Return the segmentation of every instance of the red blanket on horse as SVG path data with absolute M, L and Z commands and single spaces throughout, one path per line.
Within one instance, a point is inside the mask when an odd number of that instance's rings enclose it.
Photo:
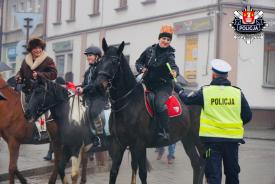
M 168 109 L 168 113 L 169 117 L 175 117 L 181 115 L 182 111 L 182 108 L 179 101 L 178 100 L 176 96 L 172 95 L 171 95 L 166 102 L 167 107 Z M 144 98 L 146 107 L 148 112 L 151 117 L 155 116 L 154 115 L 153 110 L 149 102 L 148 97 L 148 93 L 150 93 L 150 91 L 145 91 Z

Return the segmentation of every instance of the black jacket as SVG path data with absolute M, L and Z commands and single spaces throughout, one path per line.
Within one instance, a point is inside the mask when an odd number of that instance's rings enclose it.
M 95 81 L 97 74 L 97 63 L 95 63 L 90 65 L 88 70 L 85 72 L 84 76 L 84 80 L 82 84 L 83 90 L 84 95 L 85 99 L 90 98 L 88 97 L 94 94 L 92 93 L 95 93 L 94 81 Z
M 204 101 L 202 89 L 203 87 L 198 90 L 199 91 L 189 93 L 189 94 L 182 92 L 179 93 L 179 95 L 182 101 L 187 105 L 200 105 L 203 109 L 204 107 Z M 243 93 L 241 91 L 241 113 L 240 115 L 242 120 L 244 124 L 248 123 L 252 118 L 252 113 L 249 105 Z M 217 78 L 213 80 L 212 80 L 210 84 L 211 85 L 216 85 L 220 86 L 222 85 L 227 86 L 231 86 L 231 82 L 227 79 L 223 78 Z M 228 141 L 232 142 L 233 141 L 237 141 L 234 139 L 214 138 L 203 138 L 203 141 L 206 142 L 215 142 Z
M 175 59 L 175 49 L 170 46 L 167 48 L 160 48 L 158 44 L 155 44 L 149 47 L 144 51 L 136 62 L 136 69 L 140 74 L 143 68 L 147 68 L 148 72 L 145 74 L 144 79 L 145 85 L 149 88 L 154 89 L 166 83 L 173 83 L 170 81 L 174 78 L 170 75 L 170 72 L 166 64 L 168 62 L 170 65 L 172 70 L 175 70 L 178 75 L 179 71 L 177 64 L 176 66 Z

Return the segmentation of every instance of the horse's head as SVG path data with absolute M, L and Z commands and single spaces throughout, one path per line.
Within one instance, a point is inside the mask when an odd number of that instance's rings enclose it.
M 124 42 L 122 42 L 118 48 L 114 46 L 108 46 L 107 42 L 106 41 L 103 37 L 102 46 L 104 53 L 104 55 L 98 65 L 98 75 L 96 81 L 96 85 L 101 87 L 104 91 L 105 92 L 108 88 L 109 87 L 113 85 L 112 83 L 114 79 L 118 73 L 121 66 L 121 60 L 125 58 L 122 52 L 124 48 Z
M 48 110 L 57 105 L 68 98 L 68 94 L 67 90 L 63 87 L 46 79 L 42 78 L 38 78 L 33 85 L 33 90 L 32 88 L 31 96 L 28 103 L 26 113 L 25 111 L 25 116 L 27 119 L 32 121 L 35 120 L 44 113 Z

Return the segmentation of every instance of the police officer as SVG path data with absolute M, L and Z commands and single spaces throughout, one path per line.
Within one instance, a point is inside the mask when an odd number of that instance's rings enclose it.
M 167 100 L 172 93 L 173 89 L 172 80 L 174 76 L 174 78 L 178 75 L 179 71 L 178 67 L 175 62 L 175 50 L 170 44 L 172 40 L 173 31 L 173 27 L 169 25 L 162 25 L 158 38 L 159 40 L 158 44 L 155 44 L 149 47 L 144 51 L 136 62 L 136 68 L 139 73 L 144 73 L 144 81 L 146 88 L 152 91 L 155 95 L 156 113 L 156 117 L 157 121 L 162 127 L 164 131 L 159 131 L 158 135 L 164 139 L 169 139 L 168 122 L 169 120 L 166 103 Z M 171 72 L 167 66 L 167 63 L 171 66 Z
M 205 145 L 206 149 L 206 154 L 205 154 L 207 161 L 205 171 L 206 178 L 208 184 L 220 184 L 222 179 L 222 160 L 224 167 L 224 172 L 226 176 L 226 184 L 239 184 L 239 175 L 240 169 L 238 161 L 238 155 L 239 143 L 243 143 L 243 138 L 244 130 L 243 125 L 247 123 L 251 120 L 252 116 L 251 110 L 247 101 L 240 89 L 234 86 L 231 86 L 231 82 L 227 79 L 228 73 L 231 69 L 231 66 L 223 60 L 219 59 L 215 59 L 211 62 L 213 74 L 210 85 L 204 86 L 199 90 L 190 94 L 186 94 L 182 88 L 176 84 L 174 90 L 178 92 L 181 99 L 186 105 L 198 105 L 202 106 L 200 121 L 200 127 L 199 134 L 201 139 Z
M 90 46 L 85 50 L 84 54 L 86 55 L 89 66 L 88 70 L 85 72 L 84 76 L 84 80 L 81 86 L 82 87 L 77 87 L 76 90 L 79 94 L 83 94 L 83 98 L 85 102 L 85 103 L 88 107 L 88 111 L 87 111 L 90 118 L 88 122 L 85 123 L 92 123 L 91 126 L 94 127 L 94 122 L 100 113 L 104 108 L 107 102 L 107 97 L 100 95 L 98 95 L 96 88 L 95 90 L 94 82 L 96 78 L 97 74 L 97 65 L 102 55 L 101 49 L 98 47 L 94 46 Z M 93 147 L 99 147 L 101 146 L 101 142 L 100 137 L 103 137 L 100 135 L 94 135 L 94 133 L 90 132 L 89 133 L 88 133 L 90 136 L 89 140 L 85 140 L 85 144 L 89 144 L 91 140 L 93 144 Z M 90 130 L 90 126 L 91 125 L 87 124 L 88 128 L 88 130 Z

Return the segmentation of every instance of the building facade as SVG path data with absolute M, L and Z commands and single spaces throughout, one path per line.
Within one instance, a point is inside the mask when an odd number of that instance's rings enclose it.
M 29 25 L 33 27 L 29 27 L 29 37 L 36 36 L 43 37 L 44 33 L 43 16 L 42 16 L 44 9 L 44 0 L 2 0 L 3 5 L 2 7 L 3 11 L 2 28 L 1 58 L 1 61 L 7 63 L 13 70 L 5 73 L 7 78 L 13 76 L 16 72 L 20 66 L 24 56 L 21 52 L 24 52 L 24 47 L 21 45 L 25 45 L 27 40 L 26 35 L 27 31 L 24 25 L 28 24 L 23 18 L 30 18 Z
M 100 46 L 102 38 L 105 37 L 110 45 L 118 45 L 124 40 L 126 44 L 124 54 L 128 57 L 131 68 L 135 71 L 134 65 L 136 60 L 145 48 L 157 42 L 160 27 L 164 24 L 173 24 L 175 28 L 172 44 L 176 49 L 176 61 L 180 69 L 180 73 L 188 80 L 190 88 L 197 89 L 203 85 L 209 84 L 211 77 L 211 70 L 209 61 L 214 58 L 220 58 L 229 62 L 233 68 L 229 77 L 233 84 L 239 86 L 246 96 L 254 112 L 254 119 L 261 117 L 266 126 L 275 126 L 275 48 L 274 43 L 275 35 L 275 0 L 269 0 L 202 0 L 198 1 L 178 0 L 163 1 L 159 0 L 138 0 L 134 1 L 120 0 L 109 1 L 105 0 L 85 0 L 80 3 L 76 0 L 58 0 L 54 1 L 47 1 L 46 36 L 48 44 L 47 50 L 56 61 L 60 77 L 72 71 L 74 82 L 80 83 L 87 65 L 82 51 L 91 44 Z M 241 10 L 249 3 L 253 8 L 262 10 L 269 26 L 265 31 L 263 39 L 255 39 L 249 46 L 242 40 L 235 40 L 233 30 L 229 25 L 234 17 L 232 13 L 236 10 Z

